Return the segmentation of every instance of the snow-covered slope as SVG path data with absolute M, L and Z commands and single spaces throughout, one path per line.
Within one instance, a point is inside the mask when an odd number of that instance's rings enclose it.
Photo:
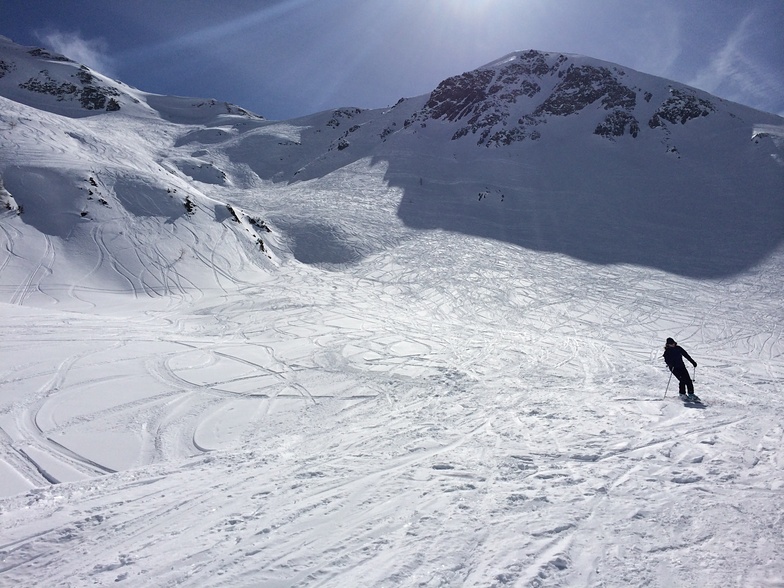
M 0 38 L 0 94 L 3 154 L 0 169 L 4 192 L 0 194 L 5 210 L 2 237 L 8 255 L 3 266 L 2 279 L 5 302 L 64 305 L 75 308 L 91 307 L 79 294 L 82 290 L 132 293 L 136 298 L 189 291 L 193 287 L 217 287 L 230 274 L 230 281 L 243 280 L 248 267 L 267 267 L 275 254 L 262 243 L 261 219 L 254 219 L 208 193 L 210 185 L 231 183 L 222 172 L 190 152 L 170 157 L 171 146 L 180 136 L 196 128 L 219 134 L 231 124 L 257 124 L 264 120 L 234 106 L 206 100 L 159 96 L 135 90 L 43 49 L 23 48 Z M 267 241 L 274 248 L 274 236 Z
M 781 118 L 716 99 L 694 89 L 580 56 L 526 51 L 444 81 L 429 95 L 402 100 L 389 110 L 342 108 L 288 121 L 269 121 L 219 101 L 157 96 L 122 85 L 47 51 L 0 41 L 0 442 L 0 584 L 47 586 L 744 586 L 782 586 L 784 358 L 784 177 Z M 673 335 L 698 360 L 697 387 L 705 406 L 683 407 L 660 359 L 663 340 Z

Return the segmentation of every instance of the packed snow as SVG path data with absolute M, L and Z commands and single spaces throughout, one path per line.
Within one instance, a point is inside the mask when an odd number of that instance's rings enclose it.
M 599 137 L 495 151 L 448 142 L 435 151 L 421 128 L 375 155 L 347 158 L 348 149 L 323 149 L 346 130 L 330 112 L 297 121 L 271 122 L 234 110 L 196 117 L 184 99 L 151 99 L 161 116 L 106 113 L 76 119 L 0 97 L 0 197 L 9 209 L 0 215 L 0 583 L 7 586 L 380 587 L 413 586 L 784 586 L 784 273 L 781 124 L 772 114 L 721 128 L 743 140 L 744 177 L 764 193 L 737 195 L 738 184 L 722 190 L 705 223 L 722 227 L 743 209 L 742 197 L 758 225 L 735 219 L 744 230 L 723 235 L 733 259 L 714 262 L 696 240 L 681 248 L 650 205 L 620 187 L 642 177 L 682 177 L 692 187 L 707 173 L 694 162 L 697 143 L 682 139 L 680 168 L 658 140 L 642 150 L 650 170 L 608 166 L 602 178 L 587 174 L 596 159 L 629 149 Z M 699 362 L 693 374 L 703 405 L 683 405 L 660 356 L 671 335 Z M 576 215 L 563 225 L 552 216 L 569 196 L 583 212 L 592 198 L 599 210 L 579 231 Z M 590 242 L 614 225 L 624 235 L 605 249 Z M 388 112 L 402 121 L 425 102 L 414 98 Z M 729 163 L 731 146 L 705 146 L 722 157 L 711 173 Z M 601 215 L 626 198 L 626 208 L 608 221 Z M 358 124 L 378 125 L 373 113 L 357 113 Z M 656 251 L 639 230 L 662 235 Z M 692 210 L 709 195 L 680 201 Z M 307 139 L 336 132 L 312 149 Z M 702 228 L 684 223 L 674 235 Z

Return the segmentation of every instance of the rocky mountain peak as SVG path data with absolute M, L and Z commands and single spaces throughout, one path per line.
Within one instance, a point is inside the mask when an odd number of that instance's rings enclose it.
M 43 110 L 71 117 L 81 117 L 122 110 L 127 113 L 145 116 L 156 115 L 175 121 L 201 123 L 212 120 L 221 115 L 231 115 L 257 119 L 262 118 L 233 104 L 212 99 L 169 97 L 143 92 L 99 73 L 60 54 L 38 47 L 27 47 L 19 45 L 7 38 L 0 36 L 0 96 Z
M 40 47 L 22 47 L 3 37 L 0 41 L 0 83 L 4 95 L 20 102 L 33 106 L 61 112 L 73 115 L 120 110 L 122 104 L 133 100 L 126 96 L 124 100 L 120 98 L 124 93 L 122 85 L 95 72 L 88 67 L 77 63 L 67 57 Z
M 542 135 L 541 127 L 554 117 L 580 116 L 588 120 L 593 133 L 611 139 L 628 135 L 635 139 L 641 131 L 643 120 L 649 129 L 666 129 L 666 123 L 682 124 L 715 111 L 715 107 L 709 100 L 699 97 L 696 91 L 686 87 L 670 88 L 668 93 L 659 87 L 645 88 L 640 86 L 641 77 L 651 81 L 660 79 L 636 73 L 634 82 L 626 70 L 612 64 L 581 57 L 530 50 L 513 54 L 479 69 L 448 78 L 439 84 L 414 120 L 426 124 L 427 120 L 454 123 L 456 127 L 452 139 L 457 140 L 467 136 L 477 136 L 477 145 L 494 146 L 508 145 L 518 141 L 539 139 Z

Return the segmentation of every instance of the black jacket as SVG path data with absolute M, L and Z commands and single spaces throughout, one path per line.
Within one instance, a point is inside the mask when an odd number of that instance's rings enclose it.
M 672 371 L 677 368 L 686 369 L 682 358 L 685 358 L 696 367 L 697 363 L 692 359 L 686 351 L 679 346 L 673 347 L 666 347 L 663 356 L 668 368 Z

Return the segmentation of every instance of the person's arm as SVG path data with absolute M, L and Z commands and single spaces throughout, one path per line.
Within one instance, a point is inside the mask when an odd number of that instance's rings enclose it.
M 694 367 L 697 367 L 697 362 L 693 360 L 687 352 L 681 348 L 681 352 L 683 356 L 684 357 L 690 362 L 691 362 Z

